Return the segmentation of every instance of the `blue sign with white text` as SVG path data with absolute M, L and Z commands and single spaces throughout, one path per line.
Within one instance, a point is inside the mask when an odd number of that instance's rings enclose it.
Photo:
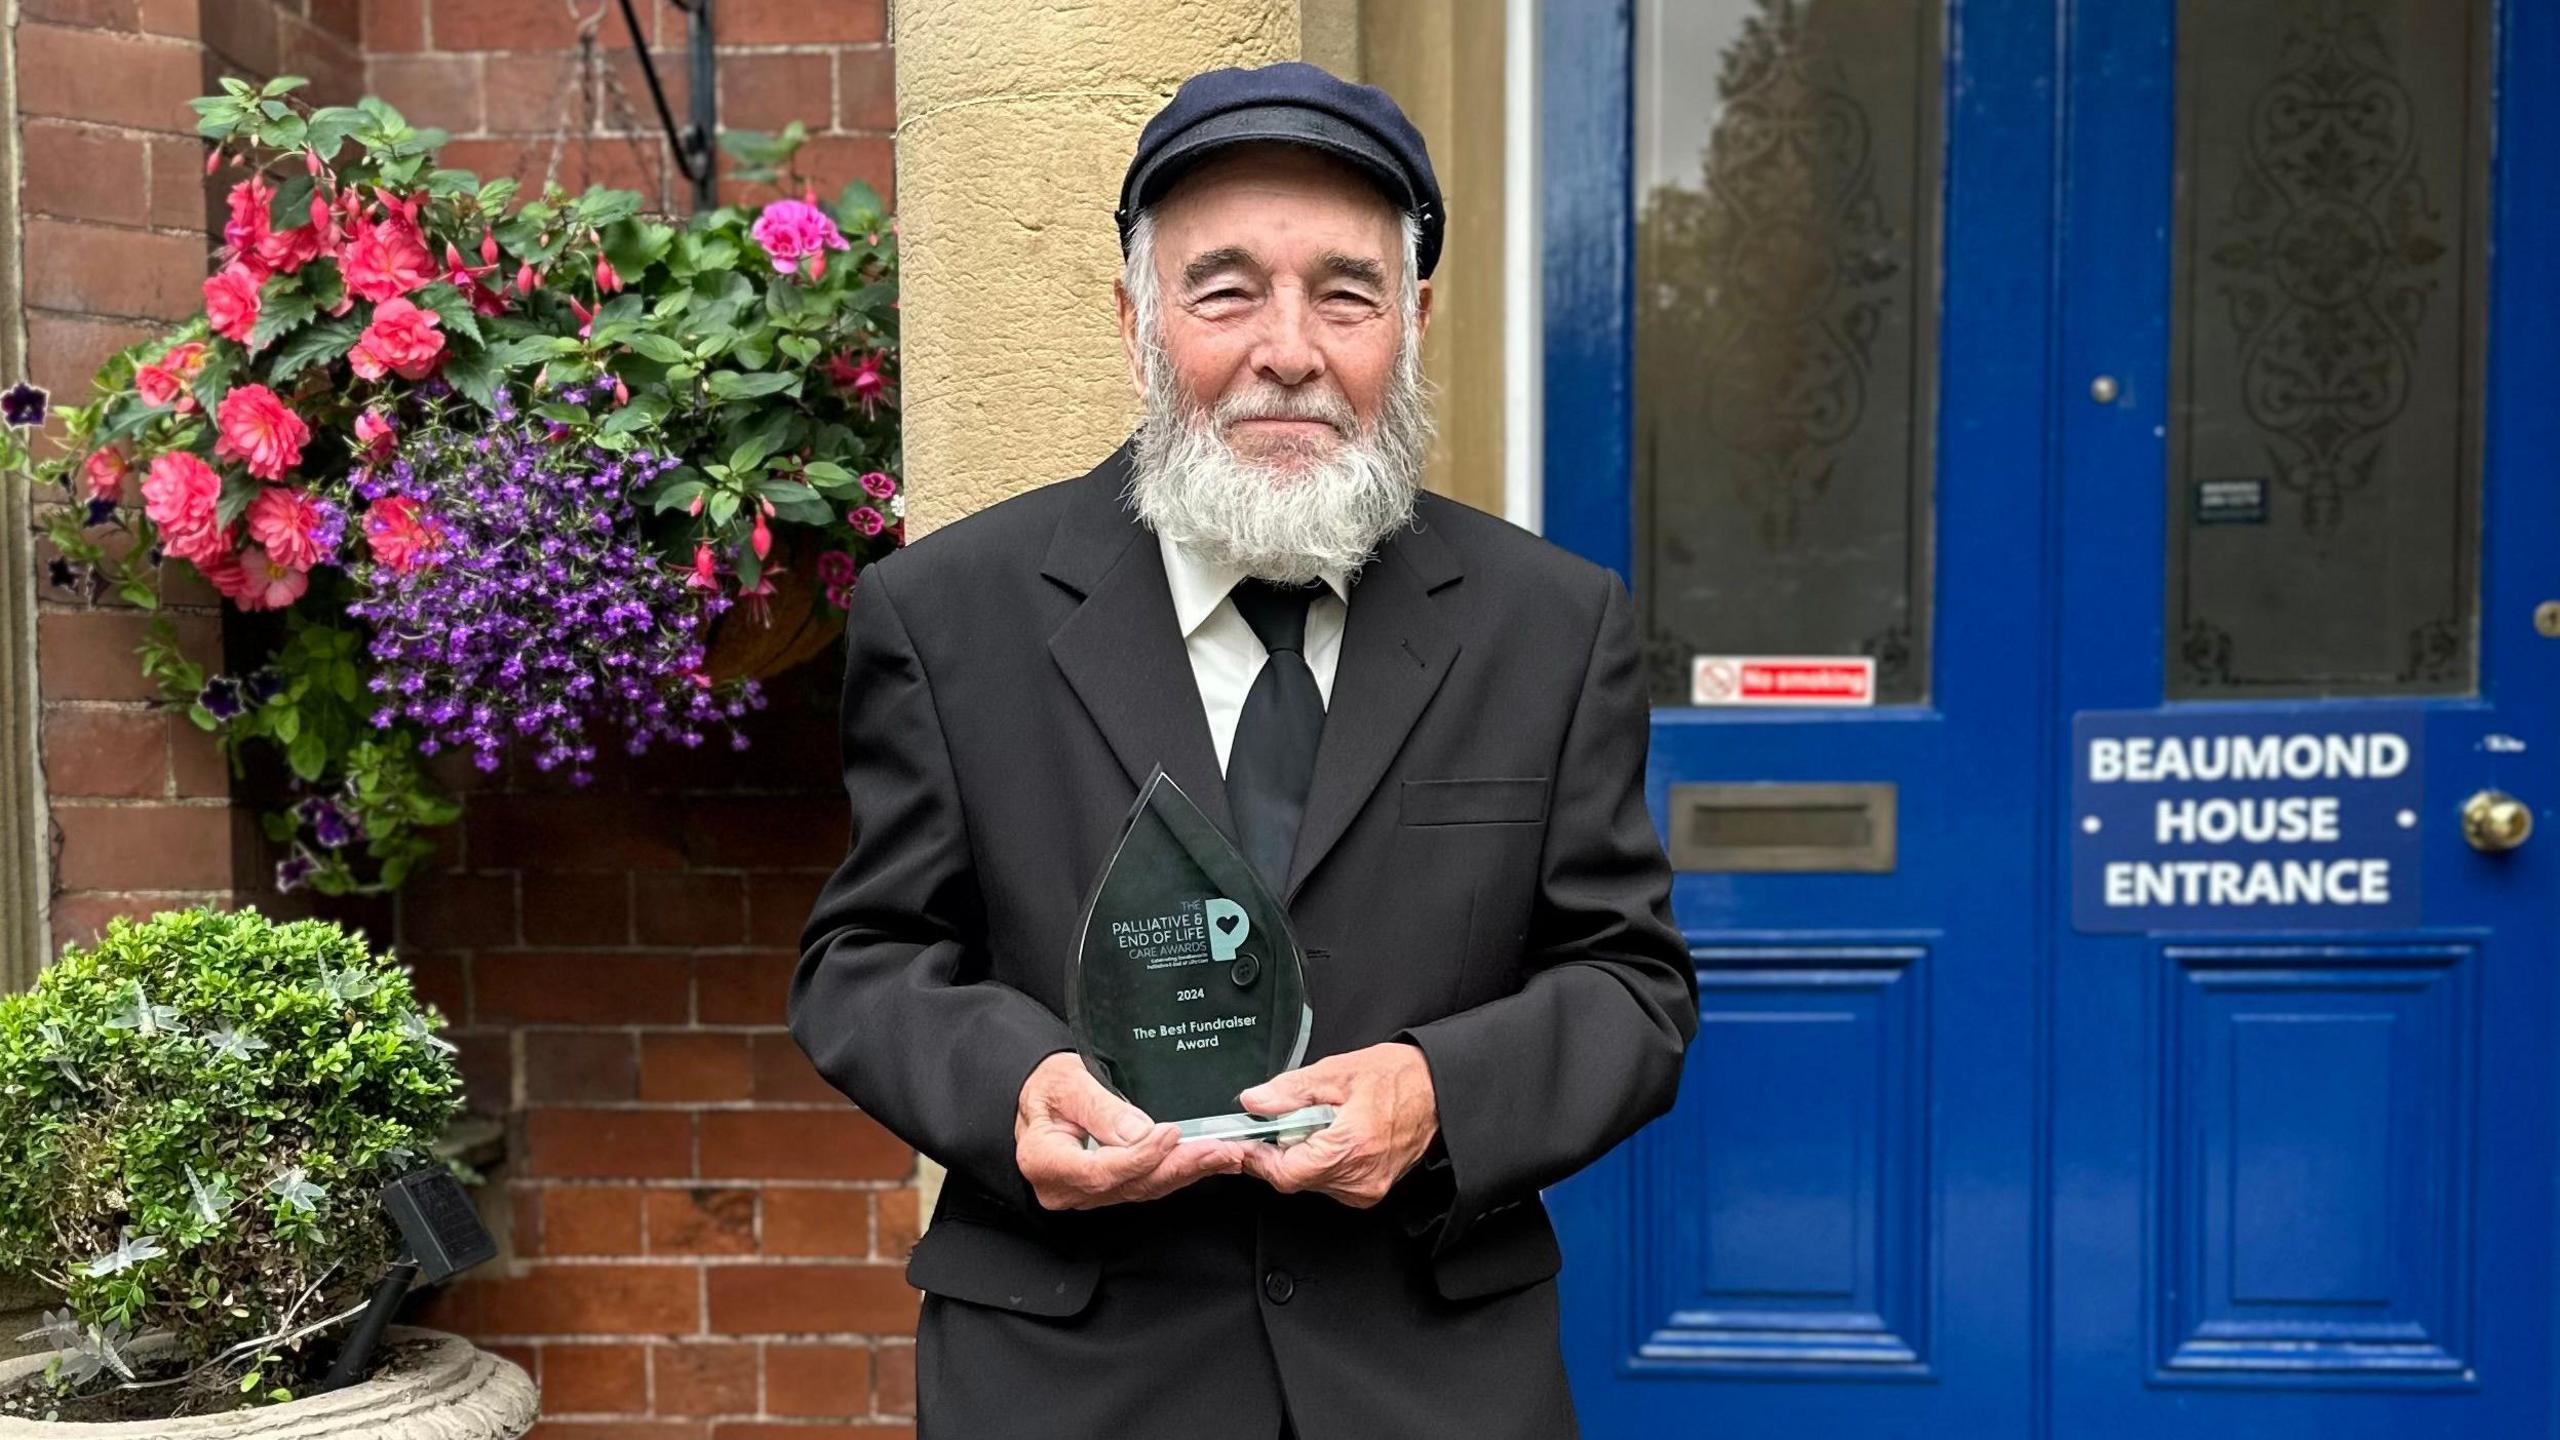
M 2420 715 L 2411 709 L 2322 708 L 2316 711 L 2109 711 L 2076 713 L 2073 726 L 2072 849 L 2074 925 L 2083 932 L 2326 930 L 2402 927 L 2418 923 L 2421 795 Z

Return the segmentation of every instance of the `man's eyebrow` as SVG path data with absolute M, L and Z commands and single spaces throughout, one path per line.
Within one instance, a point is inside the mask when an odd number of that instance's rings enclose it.
M 1230 245 L 1208 250 L 1194 257 L 1184 267 L 1182 278 L 1186 287 L 1195 286 L 1224 271 L 1240 268 L 1259 268 L 1259 262 L 1251 251 L 1241 246 Z
M 1383 288 L 1386 276 L 1384 266 L 1374 259 L 1329 251 L 1318 263 L 1321 269 L 1337 277 L 1359 281 L 1374 286 Z

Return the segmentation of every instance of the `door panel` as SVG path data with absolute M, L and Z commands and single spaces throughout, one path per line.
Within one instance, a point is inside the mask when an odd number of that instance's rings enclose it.
M 1597 1435 L 2026 1435 L 2032 1411 L 2034 1206 L 2015 1168 L 2036 1136 L 2034 994 L 2036 836 L 2013 819 L 2036 807 L 2043 567 L 2011 563 L 2041 545 L 2045 229 L 2014 222 L 2051 204 L 2052 9 L 2011 0 L 1729 0 L 1719 3 L 1546 0 L 1542 19 L 1547 327 L 1548 535 L 1628 574 L 1643 604 L 1657 705 L 1647 798 L 1685 856 L 1672 899 L 1700 970 L 1702 1024 L 1676 1112 L 1548 1196 L 1567 1244 L 1565 1340 L 1586 1432 Z M 1881 704 L 1751 710 L 1688 705 L 1695 654 L 1872 656 Z
M 2544 280 L 2498 258 L 2534 183 L 2512 183 L 2534 121 L 2496 80 L 2524 44 L 2550 56 L 2550 7 L 2418 0 L 2080 0 L 2067 22 L 2063 293 L 2058 727 L 2109 712 L 2155 712 L 2185 734 L 2320 735 L 2375 717 L 2414 740 L 2415 799 L 2360 822 L 2402 836 L 2392 906 L 2181 906 L 2150 928 L 2057 913 L 2052 942 L 2052 1435 L 2287 1439 L 2552 1434 L 2553 867 L 2548 846 L 2485 854 L 2464 840 L 2465 799 L 2493 787 L 2546 811 L 2554 795 L 2555 646 L 2530 621 L 2560 528 L 2547 462 L 2501 443 L 2519 421 L 2493 398 L 2511 366 L 2548 374 L 2549 327 L 2527 320 Z M 2161 825 L 2156 853 L 2282 862 L 2324 853 L 2311 842 L 2191 846 Z M 2233 798 L 2324 789 L 2355 805 L 2358 783 L 2253 779 L 2183 788 Z M 2064 813 L 2047 832 L 2066 872 L 2096 851 L 2071 837 L 2098 818 Z M 2058 781 L 2094 791 L 2076 747 Z

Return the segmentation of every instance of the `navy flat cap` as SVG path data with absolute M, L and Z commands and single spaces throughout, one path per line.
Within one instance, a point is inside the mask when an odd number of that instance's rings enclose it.
M 1192 76 L 1145 126 L 1124 179 L 1116 218 L 1124 255 L 1137 214 L 1168 191 L 1179 177 L 1215 150 L 1258 140 L 1310 146 L 1350 163 L 1374 181 L 1394 205 L 1418 221 L 1418 276 L 1429 277 L 1441 251 L 1446 212 L 1422 137 L 1385 90 L 1347 82 L 1314 65 L 1291 60 L 1253 69 L 1223 68 Z

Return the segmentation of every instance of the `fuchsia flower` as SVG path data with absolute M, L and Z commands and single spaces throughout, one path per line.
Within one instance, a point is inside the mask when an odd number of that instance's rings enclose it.
M 831 218 L 820 208 L 803 199 L 784 199 L 768 204 L 751 227 L 752 236 L 767 252 L 776 273 L 792 274 L 803 256 L 814 256 L 811 279 L 823 278 L 826 250 L 850 250 L 850 245 Z
M 302 449 L 311 436 L 307 424 L 267 386 L 254 384 L 237 386 L 225 395 L 217 412 L 216 459 L 241 459 L 253 477 L 279 480 L 300 461 Z
M 874 414 L 877 403 L 885 397 L 888 384 L 882 352 L 868 351 L 856 358 L 840 352 L 822 360 L 820 368 L 831 385 L 840 393 L 861 404 L 867 419 Z
M 768 523 L 766 510 L 760 510 L 754 517 L 751 532 L 751 545 L 753 552 L 761 562 L 770 552 L 772 537 Z M 769 510 L 769 502 L 765 503 Z
M 259 276 L 246 262 L 235 259 L 202 283 L 203 296 L 209 324 L 216 333 L 242 344 L 247 343 L 260 313 Z
M 716 594 L 720 589 L 714 548 L 707 542 L 699 542 L 694 555 L 692 569 L 685 582 L 687 587 Z
M 353 220 L 340 264 L 350 293 L 378 305 L 414 291 L 442 277 L 413 218 L 395 207 L 378 220 L 358 213 Z
M 596 261 L 594 277 L 599 294 L 613 294 L 623 289 L 623 281 L 608 259 L 600 251 Z
M 358 377 L 376 381 L 393 372 L 407 380 L 421 380 L 434 371 L 445 347 L 445 337 L 439 332 L 440 317 L 399 296 L 380 302 L 370 323 L 348 355 L 351 368 Z
M 249 535 L 280 565 L 303 571 L 330 559 L 316 533 L 324 523 L 325 513 L 308 491 L 286 486 L 265 487 L 251 502 L 244 517 Z
M 485 283 L 483 277 L 495 272 L 497 266 L 492 258 L 477 267 L 468 266 L 458 247 L 449 241 L 446 248 L 447 279 L 468 297 L 476 313 L 487 317 L 505 313 L 506 304 L 502 294 Z M 483 255 L 494 255 L 494 236 L 484 239 Z
M 82 471 L 91 500 L 117 501 L 121 498 L 125 481 L 131 471 L 130 461 L 121 448 L 111 445 L 90 453 L 83 464 Z
M 441 538 L 434 526 L 419 515 L 417 501 L 407 496 L 388 496 L 371 502 L 364 515 L 364 529 L 374 560 L 396 574 L 404 574 L 430 561 Z
M 353 428 L 359 447 L 359 457 L 366 466 L 376 466 L 386 463 L 391 459 L 396 441 L 396 425 L 386 413 L 378 410 L 366 410 L 358 415 Z
M 785 566 L 770 566 L 762 569 L 755 584 L 741 587 L 737 594 L 744 612 L 760 626 L 770 626 L 770 600 L 776 590 L 773 577 L 784 572 Z

